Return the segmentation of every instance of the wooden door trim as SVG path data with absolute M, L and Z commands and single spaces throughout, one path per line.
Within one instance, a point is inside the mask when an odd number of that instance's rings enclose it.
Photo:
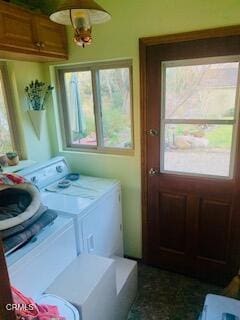
M 150 47 L 163 44 L 175 43 L 187 41 L 204 39 L 224 37 L 232 36 L 236 35 L 240 35 L 240 25 L 233 26 L 229 26 L 211 29 L 207 29 L 188 32 L 182 33 L 172 34 L 150 37 L 139 38 L 140 71 L 140 110 L 141 132 L 141 176 L 142 202 L 142 239 L 143 261 L 148 262 L 147 242 L 148 236 L 148 232 L 147 205 L 147 176 L 148 172 L 147 159 L 147 130 L 150 128 L 147 128 L 147 60 L 146 62 L 147 51 Z
M 0 240 L 0 319 L 16 320 L 15 314 L 13 311 L 9 311 L 5 308 L 7 304 L 12 304 L 12 298 L 8 273 L 8 272 L 4 255 L 3 247 L 1 239 Z
M 146 47 L 150 46 L 155 45 L 170 43 L 195 40 L 211 38 L 222 37 L 238 35 L 240 34 L 240 25 L 236 25 L 234 26 L 222 27 L 218 28 L 210 29 L 199 30 L 188 32 L 174 34 L 160 35 L 162 36 L 146 37 L 140 38 L 140 44 L 142 44 Z

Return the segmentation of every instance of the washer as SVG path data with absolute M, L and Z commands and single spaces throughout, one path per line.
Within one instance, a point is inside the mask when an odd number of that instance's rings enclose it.
M 121 190 L 120 183 L 116 180 L 85 176 L 81 175 L 77 180 L 71 181 L 71 185 L 65 188 L 59 187 L 61 181 L 71 174 L 71 170 L 66 161 L 63 157 L 56 157 L 41 165 L 34 166 L 20 172 L 24 177 L 36 185 L 41 191 L 42 202 L 51 209 L 59 211 L 61 215 L 73 218 L 76 232 L 76 243 L 78 255 L 82 253 L 87 253 L 110 257 L 115 255 L 119 256 L 123 256 L 122 212 L 121 201 Z
M 21 291 L 26 295 L 35 299 L 40 296 L 49 285 L 54 281 L 57 276 L 65 270 L 67 266 L 71 264 L 77 257 L 76 242 L 74 231 L 74 224 L 72 219 L 68 217 L 58 216 L 54 221 L 54 222 L 46 227 L 22 247 L 9 255 L 6 258 L 11 284 Z M 50 261 L 57 261 L 58 263 L 51 264 Z

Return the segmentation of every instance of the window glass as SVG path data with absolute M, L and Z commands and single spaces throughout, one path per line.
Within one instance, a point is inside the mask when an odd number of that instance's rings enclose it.
M 7 111 L 7 107 L 5 99 L 5 95 L 3 83 L 2 79 L 2 75 L 1 74 L 0 81 L 0 153 L 5 153 L 9 151 L 13 150 L 13 144 L 11 138 L 9 122 Z
M 162 142 L 164 146 L 161 150 L 162 167 L 161 171 L 176 173 L 225 177 L 232 177 L 233 173 L 235 146 L 235 140 L 237 127 L 236 124 L 238 85 L 239 62 L 226 61 L 214 63 L 213 58 L 210 63 L 201 64 L 196 61 L 167 62 L 163 64 L 163 78 L 164 88 L 161 125 L 162 129 Z
M 89 66 L 79 66 L 68 68 L 59 68 L 58 72 L 60 83 L 60 98 L 61 98 L 63 139 L 66 148 L 71 148 L 90 151 L 90 149 L 101 152 L 114 153 L 128 152 L 133 149 L 132 106 L 132 89 L 131 66 L 130 61 L 121 61 L 114 63 L 94 63 Z
M 233 119 L 234 115 L 236 91 L 238 72 L 238 63 L 233 62 L 231 63 L 222 63 L 184 66 L 170 67 L 166 67 L 166 92 L 165 97 L 166 115 L 166 119 Z
M 179 124 L 169 124 L 165 126 L 165 141 L 164 164 L 164 170 L 171 171 L 220 176 L 230 176 L 230 159 L 232 144 L 232 139 L 233 125 L 201 125 Z
M 132 148 L 131 125 L 131 100 L 130 85 L 129 68 L 119 68 L 117 69 L 108 69 L 99 71 L 100 79 L 100 90 L 101 102 L 102 118 L 104 145 L 105 147 L 122 148 Z
M 75 146 L 82 145 L 93 146 L 97 146 L 96 135 L 96 131 L 94 113 L 93 95 L 92 86 L 92 77 L 90 71 L 83 71 L 81 72 L 71 72 L 65 73 L 65 85 L 67 101 L 69 122 L 71 134 L 71 144 Z

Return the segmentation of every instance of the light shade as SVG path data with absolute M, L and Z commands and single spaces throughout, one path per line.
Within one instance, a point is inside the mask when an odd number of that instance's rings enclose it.
M 71 15 L 73 16 L 77 16 L 79 12 L 79 11 L 84 12 L 89 17 L 91 25 L 94 24 L 99 24 L 107 21 L 111 19 L 111 15 L 93 0 L 67 0 L 60 4 L 56 11 L 50 15 L 50 19 L 55 22 L 61 24 L 66 25 L 70 25 L 72 24 Z

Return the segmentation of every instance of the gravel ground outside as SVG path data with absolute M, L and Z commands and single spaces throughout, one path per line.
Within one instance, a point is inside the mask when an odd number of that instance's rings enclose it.
M 204 150 L 197 149 L 195 150 L 180 150 L 165 151 L 164 162 L 164 169 L 167 171 L 173 171 L 190 173 L 201 174 L 213 175 L 218 176 L 222 176 L 226 177 L 229 176 L 230 156 L 230 151 L 208 150 L 204 149 Z

